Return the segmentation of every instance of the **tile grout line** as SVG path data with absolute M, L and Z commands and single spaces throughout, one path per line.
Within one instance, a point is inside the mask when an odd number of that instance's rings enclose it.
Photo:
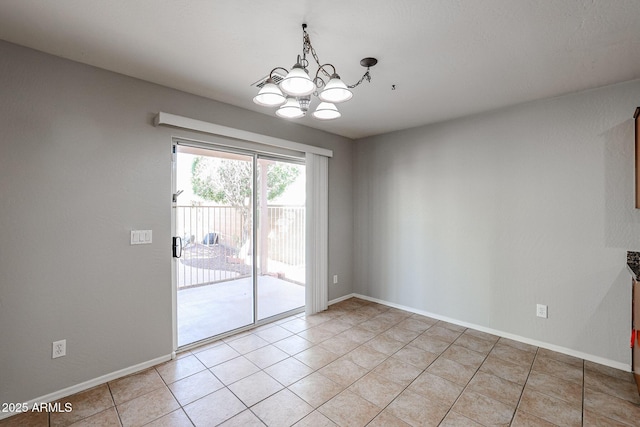
M 422 370 L 420 374 L 419 374 L 395 397 L 380 411 L 374 419 L 392 404 L 397 398 L 399 396 L 405 391 L 409 389 L 410 386 L 414 383 L 417 378 L 426 372 L 429 367 L 439 359 L 440 359 L 446 350 L 450 348 L 460 336 L 464 335 L 464 332 L 469 328 L 465 328 L 458 336 L 455 340 L 450 343 L 449 344 L 433 361 Z M 472 378 L 473 378 L 478 371 L 482 363 L 476 370 L 473 375 L 467 383 L 463 389 L 460 394 L 453 403 L 449 407 L 449 408 L 443 417 L 440 421 L 439 424 L 444 420 L 460 397 L 464 391 L 467 387 Z M 391 355 L 387 357 L 388 358 L 384 361 L 377 365 L 378 366 L 383 363 L 408 345 L 416 339 L 410 341 L 410 342 L 406 344 L 400 349 Z M 437 323 L 430 325 L 429 328 L 428 328 L 421 332 L 419 336 L 426 332 L 428 330 L 437 325 Z M 447 379 L 435 374 L 430 374 L 438 377 L 448 381 Z M 488 353 L 483 360 L 484 363 L 484 361 L 488 357 Z M 367 425 L 371 423 L 374 420 L 372 419 Z M 495 345 L 495 342 L 492 347 L 492 350 Z M 373 369 L 369 371 L 372 373 Z M 473 351 L 474 350 L 468 349 L 469 350 Z M 454 362 L 459 363 L 459 362 L 454 361 Z M 445 356 L 444 358 L 447 359 Z M 425 351 L 427 350 L 422 350 Z M 465 366 L 467 365 L 462 365 Z
M 582 365 L 582 369 L 583 373 L 582 378 L 582 397 L 581 404 L 582 426 L 584 426 L 584 413 L 585 409 L 584 406 L 585 394 L 586 380 L 585 382 L 586 376 L 586 369 L 585 362 L 583 359 Z
M 284 387 L 283 390 L 287 390 L 302 400 L 309 405 L 309 402 L 308 402 L 293 391 L 289 389 L 289 386 L 294 384 L 314 374 L 315 373 L 319 373 L 319 370 L 333 362 L 329 362 L 329 363 L 320 368 L 316 369 L 308 365 L 302 361 L 296 358 L 295 355 L 299 354 L 316 346 L 320 346 L 322 342 L 326 341 L 338 335 L 343 332 L 335 334 L 331 337 L 324 340 L 318 341 L 316 344 L 310 341 L 313 345 L 306 349 L 298 352 L 289 356 L 288 358 L 292 358 L 298 361 L 313 370 L 312 372 L 304 376 L 298 380 L 288 386 L 281 383 L 281 382 L 274 378 L 275 381 L 279 383 Z M 317 324 L 310 327 L 297 332 L 292 331 L 288 329 L 281 325 L 279 325 L 293 334 L 293 335 L 305 340 L 305 341 L 309 341 L 303 337 L 298 334 L 314 327 L 319 326 L 331 320 L 338 319 L 348 313 L 343 313 L 339 315 L 325 321 Z M 317 409 L 327 402 L 325 402 L 317 407 L 313 407 L 312 406 L 313 410 L 295 422 L 297 423 L 308 416 L 312 413 L 319 410 Z M 258 401 L 257 403 L 248 408 L 257 418 L 263 421 L 251 408 L 252 407 L 259 403 Z M 281 390 L 271 395 L 266 397 L 260 401 L 261 402 L 267 399 L 282 390 Z M 343 392 L 348 389 L 351 384 L 343 389 L 339 394 Z M 333 361 L 340 359 L 343 355 L 335 355 L 339 357 Z M 319 413 L 331 420 L 330 418 L 325 415 L 321 412 Z M 355 326 L 354 324 L 349 327 L 345 331 Z M 277 365 L 277 362 L 269 366 Z M 272 378 L 267 372 L 263 372 L 268 375 Z M 300 317 L 296 317 L 296 318 L 301 320 Z M 334 353 L 329 350 L 326 350 L 332 353 Z M 334 380 L 328 379 L 332 382 Z M 272 345 L 276 343 L 270 343 Z M 264 369 L 261 370 L 264 371 Z M 332 331 L 327 331 L 330 332 Z M 287 338 L 282 338 L 285 339 Z M 361 344 L 362 345 L 365 343 Z
M 382 411 L 379 412 L 378 415 L 380 414 L 392 404 L 398 397 L 399 396 L 407 390 L 408 390 L 411 385 L 418 377 L 428 371 L 426 370 L 430 368 L 428 367 L 432 365 L 443 355 L 441 354 L 448 350 L 447 349 L 453 345 L 453 341 L 452 343 L 449 343 L 449 345 L 434 359 L 433 360 L 427 367 L 422 370 L 418 376 L 411 381 L 401 392 L 388 403 L 387 404 L 383 409 L 382 407 Z M 452 405 L 451 405 L 442 419 L 438 424 L 439 424 L 444 420 L 451 410 L 451 408 L 454 406 Z M 426 329 L 425 329 L 423 333 L 427 331 L 437 324 L 435 324 L 435 323 Z M 401 421 L 405 421 L 403 420 L 399 418 Z M 367 424 L 371 423 L 372 420 Z M 408 344 L 404 346 L 406 347 Z M 375 418 L 376 417 L 372 418 L 375 419 Z M 421 333 L 420 335 L 422 335 Z M 461 333 L 460 335 L 462 335 Z M 413 342 L 412 340 L 411 342 Z M 403 346 L 402 348 L 404 348 Z M 398 351 L 400 351 L 399 349 Z M 389 357 L 391 357 L 390 355 Z M 384 363 L 383 361 L 382 363 Z M 410 389 L 409 391 L 411 391 Z
M 335 361 L 330 362 L 318 369 L 314 370 L 313 374 L 314 373 L 319 372 L 323 368 L 345 356 L 345 355 L 358 348 L 363 346 L 374 339 L 378 336 L 386 332 L 392 328 L 394 327 L 392 326 L 388 328 L 383 330 L 382 331 L 377 333 L 373 331 L 369 331 L 369 332 L 376 333 L 373 337 L 357 346 L 357 347 L 342 355 L 339 355 L 335 354 L 339 357 L 334 360 Z M 317 411 L 328 419 L 334 423 L 339 426 L 339 423 L 331 418 L 320 411 L 319 412 L 319 408 L 325 404 L 333 398 L 333 397 L 324 402 L 316 408 L 311 412 Z M 372 372 L 374 368 L 373 369 L 369 369 L 367 373 L 350 384 L 343 389 L 343 390 L 336 394 L 336 396 L 348 390 L 349 386 L 350 387 L 358 381 L 363 377 Z M 362 322 L 351 325 L 349 328 L 344 331 L 343 331 L 339 333 L 345 332 L 345 331 L 357 326 L 371 319 L 376 316 L 388 311 L 390 310 L 386 310 L 383 312 L 381 312 L 377 314 Z M 322 342 L 327 341 L 330 339 L 334 338 L 334 337 L 339 334 L 335 334 L 334 336 L 318 342 L 319 343 L 313 343 L 314 345 L 310 348 L 321 345 Z M 379 363 L 376 367 L 385 362 L 393 355 L 388 355 L 384 354 L 387 356 L 383 361 Z M 349 313 L 344 313 L 340 315 L 335 317 L 334 319 L 338 319 L 339 318 Z M 380 411 L 379 411 L 373 419 L 366 424 L 368 424 L 380 414 L 384 408 Z M 322 322 L 317 325 L 311 327 L 310 329 L 314 327 L 319 326 L 327 322 Z M 308 330 L 306 329 L 297 333 L 296 334 L 296 335 L 301 332 Z M 355 310 L 351 310 L 349 311 L 354 311 L 358 309 L 353 309 Z M 331 351 L 327 349 L 327 351 L 331 352 L 332 353 Z M 334 320 L 330 319 L 326 321 Z M 295 394 L 295 392 L 291 391 L 291 392 Z M 332 380 L 329 378 L 330 381 L 334 381 Z M 297 354 L 301 353 L 300 351 L 299 353 L 295 353 Z M 306 416 L 302 418 L 303 420 Z M 362 398 L 365 400 L 367 399 Z M 373 402 L 369 402 L 372 403 L 373 405 Z M 365 330 L 367 330 L 366 327 Z M 309 415 L 308 413 L 307 416 Z
M 439 423 L 440 425 L 453 409 L 453 408 L 467 389 L 470 383 L 478 372 L 497 343 L 497 341 L 492 345 L 491 349 L 485 356 L 482 362 L 475 371 L 467 383 L 463 388 L 463 389 L 450 406 L 446 413 L 442 419 Z M 433 363 L 440 358 L 445 351 L 453 345 L 454 341 L 435 359 Z M 472 419 L 461 414 L 464 417 L 480 424 L 480 422 Z M 461 336 L 465 333 L 463 332 L 460 336 Z M 469 329 L 468 327 L 465 331 Z M 437 376 L 441 378 L 443 377 Z
M 342 355 L 338 355 L 335 353 L 338 357 L 333 361 L 328 363 L 320 368 L 314 370 L 311 374 L 307 375 L 308 376 L 314 373 L 319 372 L 323 368 L 345 356 L 352 351 L 365 345 L 380 335 L 386 332 L 396 326 L 399 322 L 379 332 L 367 331 L 377 334 L 373 336 L 373 337 L 366 341 L 360 344 L 356 347 L 348 352 Z M 341 333 L 353 328 L 379 315 L 389 311 L 390 310 L 386 310 L 384 311 L 379 313 L 374 316 L 372 316 L 366 320 L 362 322 L 350 325 L 351 326 L 344 331 L 343 331 L 331 337 L 312 344 L 314 344 L 311 348 L 321 345 L 322 343 L 323 342 L 333 338 Z M 340 392 L 336 394 L 336 396 L 344 392 L 344 391 L 348 391 L 349 386 L 350 387 L 362 378 L 372 372 L 375 368 L 375 367 L 371 369 L 370 370 L 369 368 L 367 373 L 361 377 L 357 379 L 347 386 Z M 328 319 L 327 321 L 319 323 L 319 324 L 306 329 L 295 333 L 297 335 L 301 332 L 303 332 L 314 327 L 319 326 L 326 322 L 331 320 L 338 319 L 349 313 L 345 312 L 340 315 L 336 316 L 332 319 Z M 339 425 L 338 423 L 339 422 L 334 420 L 320 411 L 319 412 L 319 408 L 325 404 L 333 398 L 331 398 L 324 402 L 312 411 L 312 412 L 317 411 L 331 421 Z M 376 367 L 381 365 L 381 364 L 386 362 L 388 360 L 396 353 L 406 346 L 408 344 L 405 344 L 402 348 L 396 351 L 390 355 L 385 354 L 386 358 L 377 365 L 376 366 Z M 391 402 L 388 404 L 378 412 L 374 418 L 367 423 L 367 425 L 375 419 Z M 357 307 L 356 309 L 350 310 L 351 312 L 357 310 Z M 365 401 L 369 402 L 368 400 L 363 398 Z M 306 416 L 301 419 L 303 419 L 310 414 L 307 414 Z M 332 353 L 334 353 L 329 350 L 326 350 Z M 290 390 L 293 393 L 297 395 L 296 393 Z M 407 385 L 403 391 L 408 387 Z M 412 316 L 407 316 L 407 318 L 411 317 Z M 294 357 L 296 355 L 294 355 L 290 357 Z M 370 402 L 376 406 L 373 402 Z M 309 367 L 313 370 L 314 368 Z M 366 370 L 367 368 L 362 367 Z M 332 380 L 329 378 L 330 381 L 334 381 Z M 299 353 L 295 353 L 297 354 L 301 353 L 300 351 Z M 304 364 L 304 362 L 300 362 L 302 363 Z M 433 326 L 432 324 L 430 327 Z M 308 365 L 305 364 L 307 367 Z M 399 394 L 402 393 L 401 391 Z M 365 330 L 367 330 L 366 327 Z M 302 350 L 305 351 L 307 350 Z
M 445 359 L 455 361 L 453 362 L 460 363 L 456 361 L 442 356 L 446 351 L 470 328 L 465 328 L 458 336 L 454 341 L 450 342 L 448 346 L 426 367 L 422 371 L 416 378 L 412 381 L 393 399 L 380 411 L 378 415 L 381 413 L 394 402 L 397 398 L 399 396 L 411 386 L 420 375 L 424 374 L 431 365 L 441 358 L 441 357 Z M 449 408 L 441 420 L 440 420 L 439 424 L 443 423 L 442 422 L 451 411 L 456 402 L 457 402 L 468 386 L 470 382 L 475 376 L 479 370 L 482 364 L 480 364 L 463 389 L 458 396 L 454 401 L 449 407 Z M 428 328 L 421 332 L 420 336 L 430 329 L 434 326 L 437 326 L 438 322 L 431 324 Z M 392 354 L 395 354 L 403 348 L 404 348 L 416 339 L 414 339 L 408 343 L 399 350 Z M 430 374 L 448 381 L 451 381 L 436 374 Z M 484 358 L 483 361 L 484 362 L 488 356 L 491 350 L 490 350 Z M 493 349 L 498 341 L 497 341 L 492 345 L 491 349 Z M 391 357 L 394 355 L 390 355 L 385 361 Z M 469 419 L 469 418 L 463 415 L 463 417 Z M 475 350 L 468 349 L 467 350 L 473 351 Z M 372 419 L 368 424 L 373 421 Z M 467 366 L 466 364 L 462 366 Z M 444 327 L 442 328 L 449 329 Z M 420 350 L 427 351 L 422 349 Z M 476 422 L 478 421 L 472 420 Z
M 469 383 L 475 374 L 475 371 L 474 374 L 469 380 L 460 393 L 449 407 L 442 419 L 441 419 L 438 424 L 439 426 L 448 415 L 451 411 L 453 407 L 468 386 Z M 452 346 L 455 340 L 449 344 L 438 356 L 434 361 L 429 364 L 429 365 L 422 373 L 426 372 L 429 366 L 430 366 L 442 357 L 443 354 Z M 463 335 L 467 327 L 456 339 Z M 432 374 L 437 376 L 440 378 L 443 378 L 438 375 Z M 477 373 L 477 370 L 479 367 L 476 370 Z
M 169 386 L 169 385 L 162 375 L 156 370 L 156 371 L 164 383 L 166 387 L 178 405 L 180 410 L 183 412 L 191 424 L 195 426 L 195 424 L 188 414 L 185 410 L 182 404 L 174 393 Z M 174 381 L 174 383 L 182 379 L 187 378 L 209 369 L 205 366 L 204 370 L 194 373 L 178 380 Z M 178 410 L 174 410 L 155 419 L 157 420 Z M 166 363 L 171 363 L 180 359 L 175 359 L 173 360 Z M 151 420 L 148 424 L 156 420 Z M 199 360 L 196 356 L 196 360 L 200 361 Z
M 582 398 L 580 404 L 581 408 L 580 412 L 582 417 L 581 423 L 584 424 L 584 420 L 583 416 L 584 412 L 584 397 L 585 383 L 584 379 L 585 371 L 585 362 L 582 358 L 582 375 L 581 396 Z M 534 360 L 534 365 L 538 358 L 545 359 L 565 365 L 576 368 L 576 367 L 562 360 L 556 359 L 541 354 L 539 355 L 537 350 L 536 354 L 536 358 Z M 575 382 L 567 379 L 557 375 L 553 373 L 541 371 L 536 371 L 540 374 L 548 376 L 564 382 L 567 382 L 573 384 L 578 384 Z M 573 404 L 571 402 L 560 397 L 552 396 L 554 395 L 549 394 L 543 390 L 532 390 L 535 392 L 544 395 L 553 399 L 559 400 L 566 404 L 571 406 Z M 533 366 L 532 364 L 531 372 L 533 372 Z
M 519 409 L 525 389 L 527 385 L 530 376 L 533 369 L 533 366 L 537 357 L 538 357 L 539 347 L 536 347 L 536 349 L 535 354 L 528 371 L 527 376 L 522 387 L 522 390 L 519 397 L 514 414 L 510 423 L 510 425 L 512 424 Z
M 113 407 L 115 411 L 118 418 L 118 420 L 121 426 L 123 426 L 124 425 L 121 417 L 116 405 L 112 390 L 111 389 L 111 385 L 110 387 L 109 382 L 105 383 L 105 384 L 107 387 L 114 406 Z
M 288 390 L 292 393 L 297 396 L 293 391 L 289 390 L 289 386 L 287 386 L 281 382 L 274 378 L 266 372 L 265 373 L 265 368 L 260 368 L 260 371 L 257 372 L 262 372 L 267 375 L 282 386 L 283 388 L 280 390 L 270 395 L 265 397 L 259 401 L 250 406 L 247 406 L 240 398 L 240 397 L 235 394 L 228 386 L 232 384 L 227 385 L 222 382 L 211 370 L 214 366 L 217 366 L 223 363 L 227 362 L 227 361 L 216 364 L 210 367 L 206 367 L 206 369 L 210 371 L 214 377 L 218 379 L 228 391 L 236 397 L 239 401 L 243 403 L 243 405 L 247 408 L 244 410 L 249 410 L 255 416 L 262 421 L 262 420 L 251 408 L 261 402 L 265 400 L 279 392 L 283 390 Z M 303 351 L 291 355 L 287 353 L 288 357 L 286 359 L 282 359 L 284 360 L 292 358 L 298 361 L 299 361 L 295 356 L 295 355 L 300 353 L 306 350 L 301 350 Z M 314 371 L 306 375 L 298 380 L 299 381 L 318 371 L 319 370 L 314 370 Z M 239 355 L 231 360 L 241 357 L 244 357 L 246 360 L 245 354 L 239 353 Z M 275 342 L 282 341 L 280 340 L 279 340 L 272 343 L 270 342 L 266 345 L 260 348 L 275 344 Z M 289 330 L 289 332 L 292 332 L 292 336 L 296 335 L 296 337 L 299 332 L 303 332 L 304 330 L 300 331 L 297 333 L 294 332 Z M 253 335 L 259 336 L 250 331 L 248 334 L 244 336 Z M 234 383 L 250 376 L 254 374 L 251 374 L 238 380 L 234 382 Z M 196 401 L 201 399 L 212 394 L 216 392 L 211 393 L 198 399 L 196 399 Z M 321 344 L 320 343 L 323 341 L 316 343 L 311 347 Z M 280 361 L 268 366 L 272 366 L 280 362 L 282 361 Z M 338 318 L 342 316 L 341 314 L 340 316 L 336 316 L 335 318 Z M 282 339 L 283 340 L 288 338 L 290 337 L 286 337 Z M 318 324 L 319 325 L 326 322 L 326 321 Z M 233 340 L 228 341 L 231 342 L 235 340 Z M 229 342 L 225 344 L 229 345 Z M 318 409 L 314 408 L 314 411 Z M 327 321 L 328 321 L 333 319 L 329 319 Z M 299 337 L 303 339 L 305 338 L 301 337 Z M 304 364 L 304 362 L 299 362 Z M 309 366 L 307 365 L 305 364 L 305 366 Z M 308 367 L 312 369 L 314 368 Z M 225 421 L 222 422 L 226 422 L 226 419 Z M 294 320 L 296 319 L 291 319 Z M 322 340 L 325 341 L 327 340 Z M 245 411 L 240 411 L 243 412 Z M 235 416 L 238 414 L 234 415 Z

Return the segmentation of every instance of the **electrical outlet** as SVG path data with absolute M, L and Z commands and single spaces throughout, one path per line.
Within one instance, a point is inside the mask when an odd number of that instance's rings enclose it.
M 337 274 L 333 276 L 333 284 L 338 284 L 338 276 Z
M 52 343 L 52 357 L 53 359 L 65 356 L 66 354 L 66 340 L 59 340 L 61 341 L 56 341 Z
M 537 317 L 546 318 L 548 318 L 547 307 L 547 305 L 539 304 L 537 304 L 537 308 L 536 313 Z

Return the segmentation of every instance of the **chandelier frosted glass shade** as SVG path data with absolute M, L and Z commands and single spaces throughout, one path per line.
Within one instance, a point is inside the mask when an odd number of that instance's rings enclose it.
M 260 90 L 253 100 L 256 104 L 267 107 L 277 107 L 283 105 L 286 101 L 286 99 L 282 92 L 278 87 L 273 81 L 268 81 Z
M 316 86 L 313 82 L 304 68 L 300 64 L 296 64 L 282 81 L 280 84 L 282 91 L 289 95 L 297 97 L 309 95 L 315 91 Z
M 313 117 L 317 119 L 324 120 L 330 120 L 339 118 L 341 115 L 337 108 L 334 104 L 326 102 L 321 102 L 313 113 Z
M 287 97 L 285 104 L 280 107 L 276 112 L 279 117 L 292 119 L 297 118 L 303 117 L 304 113 L 300 107 L 300 103 L 296 98 L 292 97 Z
M 331 103 L 338 103 L 347 101 L 352 98 L 353 94 L 346 85 L 340 78 L 337 74 L 334 74 L 326 85 L 323 91 L 319 95 L 320 100 Z

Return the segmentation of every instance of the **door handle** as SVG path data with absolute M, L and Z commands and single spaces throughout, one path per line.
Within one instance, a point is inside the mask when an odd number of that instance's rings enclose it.
M 173 247 L 172 245 L 173 253 L 173 257 L 176 258 L 181 258 L 182 254 L 182 241 L 181 237 L 173 237 Z

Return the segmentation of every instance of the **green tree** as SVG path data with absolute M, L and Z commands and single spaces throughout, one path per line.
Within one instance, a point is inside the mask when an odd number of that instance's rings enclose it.
M 252 178 L 251 173 L 251 162 L 198 156 L 194 160 L 192 164 L 192 187 L 195 194 L 207 200 L 238 207 L 244 207 L 251 195 Z M 275 162 L 267 164 L 267 199 L 271 201 L 283 194 L 287 188 L 291 184 L 298 178 L 300 171 L 298 166 Z
M 236 207 L 245 207 L 251 196 L 252 181 L 251 170 L 251 163 L 243 161 L 198 156 L 193 160 L 192 167 L 192 187 L 195 194 L 206 200 Z
M 194 194 L 206 200 L 239 208 L 243 219 L 243 241 L 249 237 L 250 227 L 249 218 L 251 207 L 252 177 L 252 162 L 244 161 L 198 156 L 193 160 L 191 181 Z M 267 200 L 271 201 L 284 193 L 289 185 L 297 179 L 300 173 L 300 167 L 293 165 L 276 162 L 260 162 L 258 167 L 267 167 Z

